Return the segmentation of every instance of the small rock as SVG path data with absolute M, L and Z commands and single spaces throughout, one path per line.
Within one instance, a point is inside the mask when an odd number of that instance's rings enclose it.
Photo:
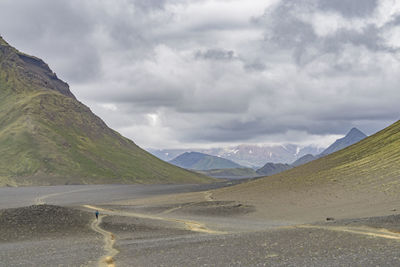
M 336 220 L 332 217 L 327 217 L 326 220 L 329 221 L 333 221 Z
M 398 211 L 394 208 L 390 211 L 394 211 L 392 212 L 396 211 Z

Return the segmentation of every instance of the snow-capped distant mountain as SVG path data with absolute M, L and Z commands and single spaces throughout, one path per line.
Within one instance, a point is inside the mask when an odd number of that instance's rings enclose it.
M 319 154 L 325 149 L 314 146 L 309 146 L 303 147 L 292 144 L 285 145 L 242 145 L 231 147 L 224 147 L 208 149 L 148 149 L 149 152 L 161 159 L 165 161 L 169 161 L 186 152 L 198 152 L 221 157 L 231 160 L 243 166 L 254 168 L 257 168 L 263 166 L 268 162 L 279 163 L 290 163 L 307 154 Z

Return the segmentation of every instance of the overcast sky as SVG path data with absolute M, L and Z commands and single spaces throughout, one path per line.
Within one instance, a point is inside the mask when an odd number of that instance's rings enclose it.
M 0 34 L 12 45 L 20 50 L 44 59 L 59 77 L 69 83 L 72 92 L 108 124 L 143 147 L 166 148 L 213 146 L 247 143 L 290 143 L 326 145 L 355 126 L 370 135 L 399 119 L 400 83 L 400 1 L 392 0 L 177 0 L 0 0 Z

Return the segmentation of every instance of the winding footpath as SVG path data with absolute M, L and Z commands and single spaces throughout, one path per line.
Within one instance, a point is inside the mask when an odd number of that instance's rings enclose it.
M 114 234 L 101 228 L 100 225 L 104 216 L 103 214 L 103 216 L 99 216 L 99 218 L 98 219 L 94 219 L 91 225 L 91 229 L 103 235 L 105 244 L 104 247 L 104 251 L 107 253 L 101 257 L 98 262 L 98 266 L 104 267 L 115 267 L 114 257 L 120 252 L 114 248 L 115 238 Z
M 112 210 L 98 207 L 90 205 L 83 205 L 82 207 L 93 210 L 101 211 L 107 215 L 101 215 L 98 220 L 94 219 L 90 228 L 104 236 L 104 251 L 107 253 L 101 257 L 98 262 L 98 266 L 105 267 L 116 267 L 114 257 L 120 252 L 113 247 L 115 243 L 115 237 L 113 233 L 105 230 L 100 227 L 103 218 L 109 215 L 113 215 L 133 217 L 148 219 L 159 220 L 178 223 L 183 224 L 187 230 L 203 233 L 212 234 L 224 234 L 227 232 L 218 231 L 207 228 L 204 224 L 198 222 L 186 220 L 171 218 L 162 217 L 136 213 L 123 211 Z
M 207 228 L 205 224 L 196 221 L 180 219 L 173 218 L 167 217 L 163 217 L 145 214 L 130 212 L 114 210 L 97 207 L 90 205 L 83 205 L 83 207 L 93 210 L 98 210 L 110 215 L 114 215 L 139 218 L 157 220 L 171 222 L 179 223 L 185 226 L 185 229 L 196 232 L 211 234 L 226 234 L 226 232 L 211 229 Z
M 176 207 L 166 210 L 160 213 L 160 215 L 167 214 L 171 213 L 175 211 L 183 208 L 187 208 L 195 205 L 199 203 L 198 202 L 194 202 L 192 203 L 180 205 Z M 212 198 L 212 193 L 210 191 L 206 191 L 202 194 L 204 194 L 204 197 L 205 201 L 210 202 L 214 201 L 213 196 Z
M 115 243 L 115 238 L 114 234 L 101 228 L 100 225 L 103 219 L 106 215 L 101 215 L 98 219 L 94 219 L 91 224 L 91 229 L 96 232 L 100 233 L 104 238 L 104 251 L 107 253 L 101 257 L 98 262 L 98 267 L 116 267 L 114 257 L 120 252 L 113 247 Z M 34 205 L 42 205 L 46 204 L 45 199 L 52 197 L 70 193 L 78 192 L 82 191 L 86 191 L 89 189 L 80 189 L 64 192 L 55 193 L 39 196 L 34 199 Z M 83 207 L 86 207 L 92 209 L 97 209 L 97 208 L 87 205 Z

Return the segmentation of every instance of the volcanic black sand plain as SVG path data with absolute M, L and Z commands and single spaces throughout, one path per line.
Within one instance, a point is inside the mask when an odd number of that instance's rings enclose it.
M 326 187 L 309 190 L 293 189 L 283 195 L 278 192 L 269 197 L 254 195 L 243 195 L 229 182 L 209 185 L 96 185 L 40 187 L 0 188 L 1 209 L 0 214 L 0 266 L 397 266 L 400 262 L 400 230 L 399 199 L 396 195 L 359 193 L 349 192 L 343 188 L 331 188 L 331 195 Z M 94 214 L 95 209 L 100 211 L 100 218 L 96 220 Z M 244 183 L 239 188 L 245 188 L 249 185 Z

